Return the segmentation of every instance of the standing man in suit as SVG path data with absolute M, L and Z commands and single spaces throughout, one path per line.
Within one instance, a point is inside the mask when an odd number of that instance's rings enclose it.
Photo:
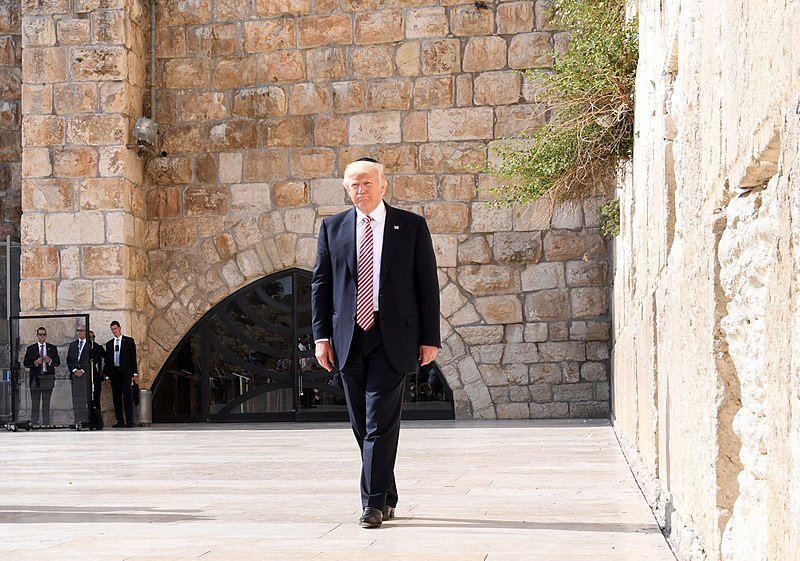
M 114 337 L 106 343 L 106 375 L 110 380 L 112 391 L 116 420 L 113 428 L 133 427 L 133 404 L 131 390 L 131 386 L 134 382 L 138 382 L 136 348 L 134 338 L 122 335 L 120 323 L 115 320 L 110 325 Z
M 47 330 L 43 327 L 37 327 L 37 342 L 27 347 L 23 362 L 24 367 L 29 368 L 29 382 L 31 398 L 31 424 L 39 424 L 40 406 L 43 424 L 50 424 L 50 401 L 55 382 L 55 368 L 61 364 L 57 346 L 47 343 Z
M 102 386 L 104 379 L 103 367 L 105 362 L 105 351 L 102 345 L 95 343 L 95 335 L 93 331 L 89 330 L 89 344 L 91 353 L 90 357 L 93 368 L 93 382 L 92 405 L 96 410 L 98 414 L 101 414 L 101 400 Z
M 72 388 L 73 411 L 76 425 L 89 420 L 89 403 L 88 396 L 90 389 L 90 358 L 91 352 L 86 337 L 86 325 L 79 325 L 76 329 L 77 339 L 71 342 L 68 348 L 67 361 Z
M 381 526 L 383 519 L 393 518 L 397 499 L 394 470 L 399 434 L 404 381 L 407 374 L 434 360 L 440 346 L 439 290 L 435 257 L 427 223 L 421 216 L 388 206 L 383 200 L 387 185 L 383 166 L 374 159 L 362 159 L 348 165 L 344 174 L 344 187 L 355 207 L 324 220 L 320 229 L 316 263 L 312 280 L 312 317 L 316 359 L 329 372 L 335 367 L 340 368 L 352 428 L 362 453 L 361 486 L 362 513 L 359 525 L 369 528 Z

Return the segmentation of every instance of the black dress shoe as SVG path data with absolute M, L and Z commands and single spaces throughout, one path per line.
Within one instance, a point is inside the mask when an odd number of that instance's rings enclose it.
M 125 425 L 122 423 L 118 422 L 111 426 L 114 428 L 125 428 Z
M 382 512 L 383 515 L 383 519 L 386 520 L 394 519 L 395 517 L 395 507 L 393 506 L 385 505 Z
M 133 428 L 135 426 L 134 423 L 126 423 L 125 426 L 127 428 Z
M 377 508 L 366 506 L 359 521 L 360 526 L 366 528 L 372 528 L 381 526 L 383 517 L 382 511 Z

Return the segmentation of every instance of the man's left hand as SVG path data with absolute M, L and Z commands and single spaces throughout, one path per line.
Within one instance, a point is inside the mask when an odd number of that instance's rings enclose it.
M 426 365 L 433 361 L 436 357 L 439 349 L 435 346 L 423 345 L 419 345 L 419 353 L 418 360 L 422 366 Z

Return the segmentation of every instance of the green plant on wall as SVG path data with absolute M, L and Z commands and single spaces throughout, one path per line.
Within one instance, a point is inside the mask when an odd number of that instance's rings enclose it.
M 620 230 L 620 212 L 619 199 L 615 198 L 601 207 L 599 215 L 599 227 L 602 234 L 608 236 L 615 236 L 619 234 Z
M 498 189 L 501 202 L 528 204 L 546 194 L 557 200 L 575 200 L 594 194 L 611 192 L 621 164 L 631 157 L 633 146 L 633 98 L 638 49 L 637 21 L 626 19 L 624 0 L 551 0 L 552 27 L 571 30 L 569 49 L 557 58 L 551 71 L 531 70 L 525 72 L 526 78 L 541 84 L 540 100 L 553 112 L 549 122 L 532 134 L 500 143 L 494 150 L 497 163 L 489 167 L 493 174 L 511 181 Z

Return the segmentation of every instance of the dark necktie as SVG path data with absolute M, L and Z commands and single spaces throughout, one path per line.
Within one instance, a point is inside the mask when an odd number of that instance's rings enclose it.
M 82 340 L 79 340 L 78 345 L 78 355 L 80 358 L 80 354 L 81 355 L 84 343 Z
M 373 285 L 373 235 L 370 216 L 365 216 L 363 220 L 363 230 L 359 247 L 360 248 L 357 279 L 357 307 L 356 322 L 364 331 L 368 331 L 374 324 Z

